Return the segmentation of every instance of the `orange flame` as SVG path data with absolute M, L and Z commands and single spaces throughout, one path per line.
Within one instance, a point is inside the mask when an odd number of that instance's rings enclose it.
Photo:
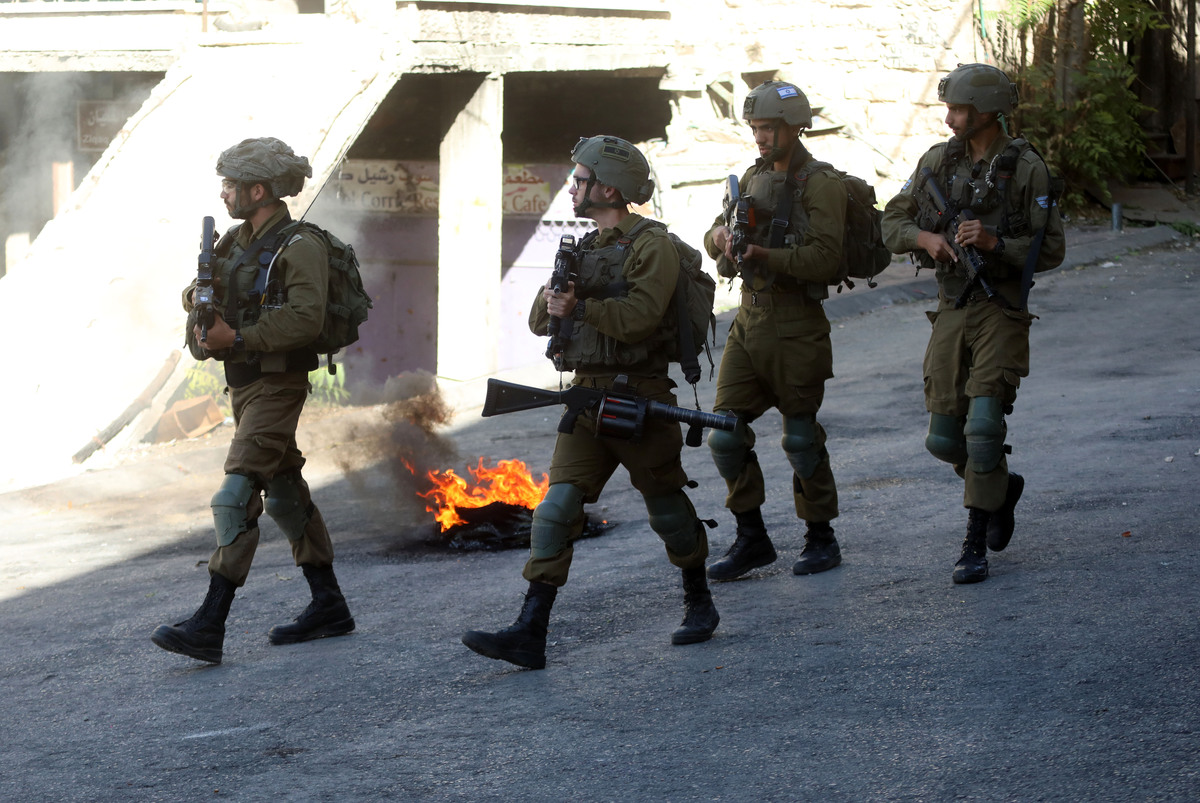
M 434 513 L 442 532 L 465 521 L 458 513 L 458 509 L 479 508 L 497 502 L 526 507 L 532 509 L 542 500 L 549 486 L 548 475 L 543 473 L 541 483 L 534 481 L 526 465 L 521 460 L 500 460 L 495 468 L 485 468 L 482 456 L 476 468 L 467 468 L 477 483 L 472 487 L 452 470 L 442 472 L 430 471 L 426 474 L 435 487 L 426 492 L 418 492 L 418 496 L 432 501 L 426 510 Z

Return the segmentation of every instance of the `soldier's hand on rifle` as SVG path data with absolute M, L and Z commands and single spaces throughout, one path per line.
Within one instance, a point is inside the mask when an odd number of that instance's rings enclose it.
M 543 296 L 546 302 L 548 314 L 558 318 L 567 318 L 572 314 L 577 303 L 577 299 L 574 293 L 575 282 L 569 282 L 567 290 L 560 293 L 553 291 L 548 284 L 543 291 Z
M 949 263 L 957 261 L 957 254 L 951 245 L 942 234 L 923 230 L 918 234 L 917 243 L 918 247 L 924 249 L 936 262 Z
M 958 244 L 964 246 L 973 246 L 977 249 L 990 252 L 995 249 L 997 239 L 979 219 L 967 219 L 959 222 L 956 238 Z
M 207 336 L 206 340 L 201 340 L 201 327 L 197 325 L 192 329 L 196 338 L 207 351 L 217 351 L 229 348 L 233 346 L 236 332 L 223 320 L 220 314 L 216 313 L 212 324 L 207 331 Z
M 720 250 L 725 253 L 727 259 L 733 259 L 729 252 L 729 244 L 731 240 L 731 233 L 728 226 L 719 226 L 713 229 L 713 244 Z

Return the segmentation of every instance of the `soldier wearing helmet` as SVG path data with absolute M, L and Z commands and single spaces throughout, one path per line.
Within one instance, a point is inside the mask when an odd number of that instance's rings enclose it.
M 194 302 L 195 281 L 184 292 L 184 308 L 189 312 L 188 337 L 194 356 L 222 360 L 236 427 L 225 462 L 225 478 L 212 500 L 217 546 L 208 563 L 210 582 L 207 598 L 193 616 L 181 623 L 159 626 L 150 637 L 161 648 L 214 664 L 222 661 L 225 621 L 236 590 L 245 583 L 260 538 L 258 517 L 265 512 L 287 537 L 294 559 L 309 583 L 313 600 L 294 622 L 272 628 L 267 636 L 273 645 L 349 633 L 355 626 L 332 569 L 333 549 L 329 533 L 300 470 L 305 462 L 295 440 L 297 423 L 310 389 L 308 373 L 318 367 L 318 355 L 312 347 L 324 324 L 328 281 L 328 254 L 323 238 L 294 222 L 282 198 L 297 194 L 312 171 L 307 160 L 278 139 L 267 137 L 245 140 L 221 153 L 216 172 L 223 177 L 220 196 L 230 216 L 244 222 L 229 229 L 214 248 L 215 321 L 205 332 L 197 323 Z
M 647 160 L 633 144 L 612 135 L 580 139 L 570 155 L 575 167 L 568 187 L 576 217 L 593 219 L 598 227 L 583 237 L 575 250 L 575 280 L 559 293 L 549 283 L 537 293 L 530 315 L 530 328 L 536 335 L 548 335 L 552 316 L 572 328 L 562 353 L 563 366 L 574 371 L 572 384 L 611 389 L 620 375 L 628 376 L 629 388 L 636 395 L 672 405 L 676 403 L 661 335 L 680 273 L 679 257 L 664 227 L 629 210 L 629 205 L 648 202 L 655 188 Z M 636 441 L 597 436 L 595 419 L 585 411 L 570 434 L 559 433 L 550 467 L 548 492 L 533 514 L 531 552 L 522 574 L 530 586 L 516 623 L 496 633 L 469 630 L 462 638 L 465 645 L 482 655 L 535 669 L 543 668 L 550 610 L 559 588 L 566 583 L 573 555 L 572 544 L 583 532 L 585 503 L 595 503 L 615 469 L 624 466 L 635 489 L 643 495 L 651 528 L 663 542 L 669 561 L 682 570 L 685 614 L 682 625 L 672 633 L 672 644 L 691 644 L 709 639 L 720 621 L 703 573 L 709 546 L 704 528 L 683 488 L 689 482 L 680 460 L 683 443 L 678 423 L 649 417 Z
M 778 559 L 760 510 L 765 500 L 765 482 L 754 451 L 755 434 L 749 425 L 773 406 L 783 415 L 783 449 L 793 470 L 790 480 L 797 516 L 806 522 L 803 548 L 792 572 L 804 576 L 839 566 L 842 556 L 830 522 L 838 515 L 837 491 L 826 445 L 826 432 L 816 418 L 822 404 L 825 381 L 833 376 L 830 326 L 822 305 L 841 259 L 848 191 L 832 166 L 815 160 L 799 137 L 812 125 L 812 110 L 804 93 L 792 83 L 771 80 L 753 89 L 746 97 L 742 114 L 754 137 L 760 158 L 739 180 L 740 193 L 749 203 L 751 220 L 743 234 L 748 245 L 740 255 L 733 252 L 734 237 L 724 215 L 717 217 L 704 242 L 721 275 L 742 280 L 742 300 L 723 353 L 714 410 L 735 412 L 741 421 L 734 432 L 711 431 L 708 442 L 713 459 L 729 490 L 725 502 L 737 522 L 736 537 L 725 556 L 708 567 L 709 579 L 731 580 Z
M 937 458 L 950 464 L 964 481 L 963 505 L 967 508 L 967 533 L 952 578 L 955 583 L 978 583 L 988 576 L 987 550 L 1004 550 L 1015 531 L 1015 509 L 1024 488 L 1024 478 L 1008 469 L 1005 416 L 1012 411 L 1020 381 L 1029 371 L 1029 328 L 1034 318 L 1026 307 L 1034 273 L 1055 268 L 1065 256 L 1065 240 L 1056 200 L 1059 192 L 1038 152 L 1027 141 L 1010 137 L 1003 124 L 1018 102 L 1017 88 L 999 68 L 983 64 L 960 65 L 939 81 L 937 98 L 946 105 L 945 122 L 953 137 L 934 146 L 921 158 L 911 178 L 885 208 L 882 228 L 886 245 L 895 253 L 911 252 L 920 268 L 934 268 L 939 287 L 938 310 L 928 313 L 934 325 L 924 362 L 925 402 L 931 418 L 925 447 Z

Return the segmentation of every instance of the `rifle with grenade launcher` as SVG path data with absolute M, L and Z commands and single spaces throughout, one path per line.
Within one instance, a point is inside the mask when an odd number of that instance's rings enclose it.
M 960 217 L 967 220 L 975 218 L 972 210 L 966 208 L 959 210 L 948 202 L 937 183 L 932 170 L 926 167 L 921 170 L 918 188 L 924 190 L 933 204 L 936 214 L 936 219 L 930 222 L 929 230 L 935 233 L 949 232 L 948 241 L 958 256 L 959 262 L 965 266 L 967 271 L 967 282 L 955 302 L 955 309 L 962 308 L 966 303 L 975 285 L 978 284 L 984 291 L 989 301 L 997 297 L 987 278 L 982 256 L 974 246 L 961 246 L 956 241 Z
M 689 409 L 654 401 L 629 392 L 627 376 L 618 376 L 610 391 L 573 385 L 562 391 L 544 390 L 490 378 L 481 416 L 486 417 L 561 404 L 567 407 L 558 425 L 558 432 L 566 434 L 573 433 L 578 416 L 589 409 L 595 411 L 596 435 L 635 441 L 642 433 L 646 418 L 663 418 L 690 425 L 686 440 L 689 446 L 700 446 L 703 427 L 732 431 L 739 421 L 732 413 L 724 415 Z

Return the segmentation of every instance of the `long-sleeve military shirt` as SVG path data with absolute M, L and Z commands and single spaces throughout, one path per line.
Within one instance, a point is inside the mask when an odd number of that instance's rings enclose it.
M 324 322 L 328 288 L 328 254 L 321 238 L 302 228 L 283 245 L 271 269 L 271 283 L 282 282 L 282 305 L 263 309 L 255 322 L 241 326 L 240 331 L 247 352 L 287 352 L 311 344 L 320 333 Z M 274 226 L 289 216 L 287 205 L 282 205 L 259 228 L 252 230 L 249 222 L 243 222 L 235 235 L 237 250 L 242 251 Z M 259 266 L 255 260 L 239 269 L 238 284 L 242 292 L 253 286 Z M 217 297 L 223 299 L 227 277 L 224 272 L 213 279 Z M 191 292 L 195 286 L 194 280 L 183 293 L 184 309 L 191 312 Z M 223 300 L 218 307 L 225 309 Z M 237 323 L 229 320 L 231 327 Z
M 1023 231 L 1011 234 L 1001 231 L 1005 245 L 1002 254 L 979 251 L 994 280 L 995 288 L 1015 306 L 1019 301 L 1020 278 L 1036 234 L 1045 226 L 1037 270 L 1048 270 L 1061 264 L 1065 254 L 1065 237 L 1059 212 L 1051 192 L 1049 172 L 1041 158 L 1029 147 L 1021 153 L 1004 199 L 991 210 L 976 214 L 993 235 L 1007 210 L 1019 210 L 1028 222 Z M 1013 139 L 1001 133 L 991 145 L 981 161 L 972 163 L 968 152 L 949 165 L 954 187 L 943 186 L 948 143 L 938 143 L 923 155 L 912 175 L 899 192 L 885 207 L 882 223 L 883 241 L 894 254 L 916 251 L 919 256 L 927 253 L 917 245 L 920 225 L 923 189 L 918 180 L 924 167 L 931 170 L 941 192 L 953 201 L 959 198 L 962 186 L 973 182 L 976 188 L 986 188 L 983 177 L 994 159 L 999 156 Z M 966 269 L 951 263 L 934 263 L 943 301 L 955 301 L 966 286 Z

